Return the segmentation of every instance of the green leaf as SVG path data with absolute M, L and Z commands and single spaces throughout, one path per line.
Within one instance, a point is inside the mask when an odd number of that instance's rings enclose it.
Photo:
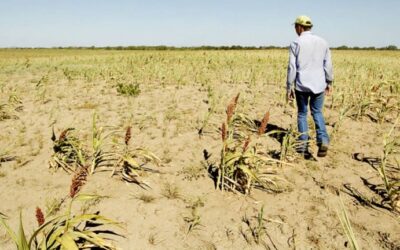
M 79 249 L 74 240 L 74 239 L 70 233 L 67 233 L 62 236 L 62 237 L 57 239 L 61 245 L 61 250 L 79 250 Z
M 82 232 L 71 232 L 77 237 L 82 238 L 86 240 L 99 247 L 106 248 L 111 246 L 107 241 L 95 233 L 91 231 L 84 231 Z
M 31 247 L 32 243 L 38 234 L 42 231 L 49 225 L 55 222 L 56 222 L 54 226 L 53 225 L 54 229 L 57 225 L 62 224 L 62 222 L 65 220 L 59 220 L 64 217 L 66 216 L 64 215 L 63 215 L 55 218 L 46 222 L 36 230 L 34 232 L 30 238 L 28 244 L 29 248 Z M 55 238 L 53 241 L 54 242 Z M 62 227 L 61 229 L 63 229 Z M 50 243 L 49 245 L 51 245 Z
M 17 243 L 17 237 L 16 235 L 8 225 L 4 219 L 0 216 L 0 221 L 1 225 L 5 228 L 7 233 L 12 239 L 15 243 L 16 245 Z
M 235 162 L 243 155 L 240 153 L 227 153 L 224 158 L 226 164 L 229 165 L 233 162 Z
M 64 233 L 65 229 L 64 227 L 61 227 L 57 228 L 53 231 L 50 234 L 50 236 L 48 240 L 47 239 L 47 244 L 48 246 L 52 246 L 53 245 L 55 241 L 59 242 L 58 240 L 62 235 Z
M 17 246 L 18 244 L 18 250 L 29 250 L 28 242 L 27 241 L 24 230 L 22 220 L 22 212 L 20 212 L 19 228 L 18 237 L 18 241 Z
M 133 167 L 140 168 L 140 166 L 133 158 L 129 156 L 125 156 L 124 159 L 124 161 L 128 163 L 129 165 Z
M 135 151 L 141 156 L 147 159 L 147 160 L 154 161 L 156 162 L 154 163 L 157 163 L 161 161 L 155 154 L 148 150 L 140 148 L 137 148 Z

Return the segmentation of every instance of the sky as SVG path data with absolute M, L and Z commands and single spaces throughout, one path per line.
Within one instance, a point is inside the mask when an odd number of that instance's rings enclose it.
M 292 23 L 298 15 L 309 15 L 314 23 L 313 33 L 324 37 L 332 47 L 344 45 L 366 47 L 370 46 L 381 47 L 392 45 L 400 47 L 400 0 L 309 0 L 297 1 L 291 0 L 281 1 L 259 0 L 113 0 L 0 0 L 0 47 L 47 47 L 70 46 L 118 46 L 141 45 L 193 46 L 210 45 L 214 46 L 229 45 L 256 46 L 287 46 L 296 36 Z

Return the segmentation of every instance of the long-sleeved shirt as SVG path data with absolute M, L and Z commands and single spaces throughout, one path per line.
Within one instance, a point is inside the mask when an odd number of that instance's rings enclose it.
M 295 89 L 302 92 L 312 92 L 316 94 L 321 93 L 326 89 L 327 84 L 331 84 L 333 80 L 333 73 L 331 55 L 327 42 L 323 39 L 313 34 L 309 31 L 305 31 L 293 42 L 291 44 L 289 50 L 289 61 L 287 77 L 287 90 L 289 91 L 295 82 Z

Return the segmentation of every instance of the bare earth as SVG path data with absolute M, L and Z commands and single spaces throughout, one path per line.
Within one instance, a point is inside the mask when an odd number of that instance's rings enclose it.
M 66 128 L 73 127 L 84 138 L 91 138 L 92 115 L 97 112 L 99 126 L 113 126 L 122 129 L 132 125 L 132 144 L 145 147 L 155 153 L 163 162 L 160 167 L 149 164 L 149 168 L 160 171 L 156 173 L 147 172 L 142 178 L 152 189 L 146 190 L 134 184 L 126 184 L 117 176 L 110 178 L 110 172 L 100 172 L 88 177 L 88 181 L 81 192 L 110 196 L 94 204 L 88 204 L 87 210 L 93 212 L 100 211 L 103 215 L 122 223 L 123 228 L 114 229 L 125 237 L 115 237 L 115 245 L 122 249 L 346 249 L 348 242 L 338 216 L 341 198 L 349 215 L 356 238 L 362 249 L 400 249 L 400 220 L 398 215 L 385 208 L 363 206 L 353 197 L 347 194 L 344 184 L 348 184 L 369 197 L 376 195 L 363 183 L 361 177 L 380 185 L 381 179 L 371 163 L 354 159 L 354 153 L 362 153 L 364 157 L 380 158 L 382 153 L 382 137 L 390 129 L 391 123 L 378 124 L 364 117 L 357 120 L 346 117 L 331 146 L 327 157 L 311 161 L 294 154 L 287 164 L 278 168 L 278 176 L 286 181 L 285 190 L 279 194 L 253 189 L 249 196 L 215 189 L 213 180 L 208 176 L 203 151 L 207 150 L 211 155 L 210 162 L 219 162 L 221 143 L 219 128 L 225 117 L 225 106 L 240 91 L 238 111 L 259 120 L 268 109 L 271 114 L 269 123 L 283 129 L 296 125 L 296 109 L 284 103 L 283 93 L 287 51 L 235 52 L 122 52 L 102 51 L 2 51 L 0 74 L 0 104 L 13 102 L 11 112 L 16 116 L 0 121 L 0 155 L 15 156 L 16 160 L 0 163 L 0 212 L 8 216 L 11 227 L 17 229 L 20 209 L 27 234 L 36 226 L 34 213 L 37 206 L 46 211 L 46 205 L 53 199 L 61 199 L 68 194 L 71 176 L 61 170 L 49 169 L 49 161 L 53 153 L 51 137 L 52 126 L 57 136 Z M 266 232 L 260 244 L 255 243 L 243 218 L 247 217 L 253 222 L 263 206 Z M 268 136 L 258 136 L 253 133 L 252 138 L 258 149 L 266 153 L 280 150 L 280 141 Z M 128 97 L 118 94 L 114 86 L 121 77 L 123 81 L 139 82 L 141 91 L 137 97 Z M 342 58 L 352 58 L 353 54 L 341 54 L 334 52 L 338 82 L 344 82 L 350 74 Z M 205 127 L 203 136 L 199 137 L 198 130 L 209 108 L 210 98 L 207 89 L 210 85 L 215 96 L 216 110 Z M 325 115 L 330 133 L 338 117 L 338 110 L 328 108 L 333 97 L 327 97 Z M 4 230 L 0 228 L 0 249 L 16 249 Z M 190 218 L 193 206 L 197 207 L 200 223 L 190 230 Z M 227 66 L 231 60 L 233 69 L 245 73 L 235 76 L 227 76 Z M 216 60 L 221 71 L 203 66 L 209 59 Z M 166 185 L 177 188 L 176 197 L 166 197 Z M 258 72 L 251 81 L 245 70 L 248 64 Z M 388 63 L 400 60 L 398 54 L 384 55 Z M 145 57 L 158 61 L 147 68 L 143 62 Z M 143 200 L 143 193 L 154 198 L 150 203 Z M 180 78 L 172 74 L 174 70 L 181 74 Z M 208 74 L 207 69 L 221 74 Z M 77 202 L 75 211 L 82 210 Z M 69 80 L 65 68 L 71 71 Z M 316 156 L 316 145 L 311 147 Z M 392 70 L 400 69 L 397 64 Z

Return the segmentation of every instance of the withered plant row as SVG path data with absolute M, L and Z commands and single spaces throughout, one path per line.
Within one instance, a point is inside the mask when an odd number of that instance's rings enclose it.
M 144 188 L 149 186 L 139 178 L 146 169 L 142 167 L 147 163 L 151 162 L 157 165 L 160 163 L 159 158 L 151 152 L 141 147 L 130 149 L 130 143 L 132 135 L 130 125 L 126 130 L 124 137 L 120 139 L 121 143 L 112 143 L 111 136 L 118 136 L 118 131 L 114 129 L 109 129 L 112 131 L 106 131 L 104 127 L 98 127 L 97 122 L 97 115 L 94 114 L 92 124 L 92 140 L 90 150 L 85 150 L 83 144 L 75 133 L 73 128 L 69 128 L 62 131 L 58 139 L 54 133 L 52 137 L 54 153 L 50 162 L 50 167 L 56 169 L 61 168 L 69 173 L 78 171 L 81 169 L 87 169 L 89 176 L 100 170 L 110 171 L 112 176 L 117 175 L 121 177 L 124 181 L 137 184 Z

